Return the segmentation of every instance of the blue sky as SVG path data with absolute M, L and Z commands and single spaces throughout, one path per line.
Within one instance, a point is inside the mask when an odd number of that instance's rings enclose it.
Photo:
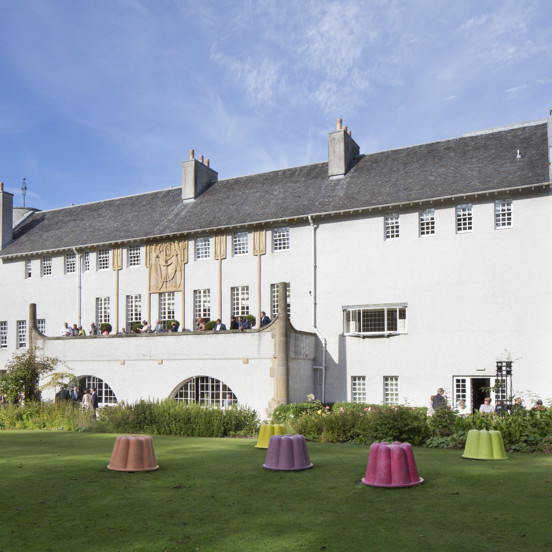
M 190 149 L 209 158 L 220 179 L 327 160 L 327 136 L 341 116 L 364 153 L 456 137 L 468 131 L 544 118 L 552 106 L 552 3 L 547 0 L 394 0 L 345 0 L 341 1 L 259 0 L 0 0 L 0 179 L 14 196 L 14 205 L 22 205 L 21 180 L 27 177 L 27 205 L 44 210 L 181 185 L 181 161 L 188 159 Z

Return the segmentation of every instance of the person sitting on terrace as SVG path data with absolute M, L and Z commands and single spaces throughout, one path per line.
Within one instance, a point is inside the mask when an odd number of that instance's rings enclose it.
M 98 335 L 98 329 L 94 322 L 92 322 L 90 328 L 90 335 L 93 336 Z
M 235 330 L 239 329 L 239 325 L 237 321 L 235 316 L 231 316 L 230 329 L 231 330 Z
M 240 316 L 238 319 L 238 329 L 241 331 L 248 329 L 250 329 L 249 319 L 248 321 L 248 319 L 243 317 L 244 316 Z
M 73 336 L 77 336 L 78 334 L 78 328 L 76 324 L 73 324 L 71 331 Z
M 227 329 L 225 325 L 225 324 L 222 323 L 220 319 L 216 319 L 216 324 L 213 330 L 213 331 L 217 332 L 218 331 L 224 331 Z
M 261 311 L 260 326 L 261 327 L 263 327 L 271 323 L 271 321 L 270 317 L 267 316 L 265 311 Z
M 164 327 L 162 323 L 158 320 L 156 324 L 154 332 L 156 333 L 160 333 L 164 331 Z
M 489 397 L 485 397 L 483 405 L 482 403 L 479 409 L 480 413 L 485 414 L 490 414 L 494 412 L 494 408 L 491 404 L 491 398 Z
M 151 333 L 151 326 L 152 325 L 148 324 L 147 320 L 144 320 L 142 323 L 142 327 L 140 331 L 142 333 Z
M 204 331 L 205 329 L 205 323 L 202 317 L 198 318 L 196 322 L 196 326 L 195 330 L 198 331 Z
M 70 336 L 72 335 L 72 331 L 69 327 L 67 322 L 65 322 L 64 325 L 60 331 L 60 335 L 65 337 Z
M 78 327 L 77 335 L 80 336 L 85 336 L 86 334 L 84 330 L 80 324 Z
M 178 327 L 176 322 L 174 320 L 171 324 L 170 332 L 178 332 Z

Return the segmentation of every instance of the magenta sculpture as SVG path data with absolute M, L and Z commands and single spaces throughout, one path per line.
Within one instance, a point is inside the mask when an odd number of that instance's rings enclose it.
M 385 442 L 373 443 L 370 447 L 367 467 L 365 476 L 362 480 L 363 483 L 370 486 L 385 487 L 408 487 L 421 484 L 423 480 L 418 474 L 411 445 L 408 443 L 393 442 L 392 444 Z
M 305 437 L 301 435 L 287 435 L 274 435 L 270 437 L 265 464 L 262 466 L 268 469 L 277 470 L 304 470 L 312 467 L 313 465 L 310 461 L 306 443 Z

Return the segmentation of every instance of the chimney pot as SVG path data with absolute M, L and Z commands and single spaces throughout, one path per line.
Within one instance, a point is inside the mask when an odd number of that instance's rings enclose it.
M 194 158 L 194 150 L 192 149 L 190 149 L 190 160 L 193 160 Z
M 342 120 L 343 119 L 339 118 L 337 120 L 337 130 L 341 130 L 342 126 Z
M 348 135 L 351 136 L 351 130 L 347 130 Z
M 199 160 L 203 165 L 204 161 L 204 156 L 202 155 L 199 156 Z
M 210 165 L 210 160 L 208 159 L 206 159 L 205 164 L 208 168 Z
M 3 182 L 0 182 L 0 191 L 3 191 L 3 186 L 4 186 Z

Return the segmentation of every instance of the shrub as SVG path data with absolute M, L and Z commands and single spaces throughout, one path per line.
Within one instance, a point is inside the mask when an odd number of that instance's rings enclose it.
M 111 333 L 112 329 L 112 328 L 111 324 L 107 323 L 102 323 L 100 326 L 100 333 L 103 335 L 107 330 L 107 333 Z
M 253 328 L 256 324 L 256 318 L 254 315 L 248 314 L 246 315 L 244 315 L 243 318 L 248 320 L 251 328 Z
M 211 331 L 215 328 L 216 324 L 216 321 L 209 321 L 205 323 L 205 330 Z
M 177 329 L 177 331 L 180 325 L 180 322 L 176 320 L 168 320 L 166 324 L 166 331 L 170 331 L 171 328 L 173 323 L 175 323 Z

